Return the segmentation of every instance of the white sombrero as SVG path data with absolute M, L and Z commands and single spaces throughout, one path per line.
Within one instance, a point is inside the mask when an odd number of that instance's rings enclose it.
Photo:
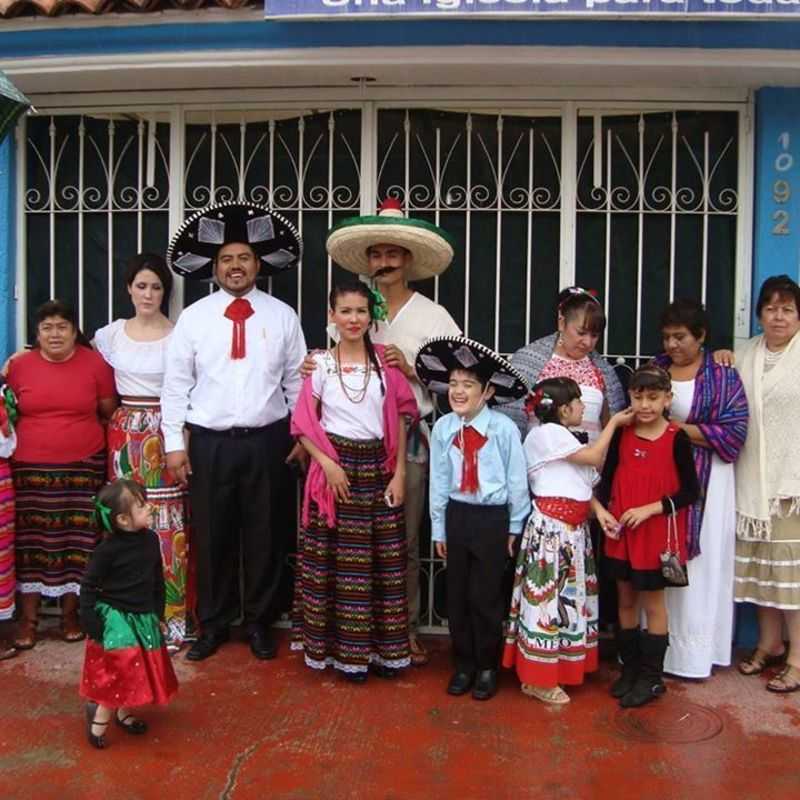
M 388 198 L 382 205 L 378 215 L 346 218 L 329 232 L 326 244 L 328 253 L 337 264 L 353 273 L 369 275 L 367 250 L 371 246 L 379 244 L 393 244 L 404 248 L 411 252 L 412 260 L 406 271 L 406 278 L 410 281 L 424 280 L 443 273 L 449 266 L 454 256 L 454 249 L 451 237 L 441 228 L 424 220 L 404 217 L 399 200 Z
M 485 345 L 462 336 L 442 336 L 430 339 L 419 349 L 415 361 L 415 371 L 420 381 L 432 392 L 439 394 L 447 394 L 450 371 L 457 369 L 465 369 L 477 374 L 494 388 L 494 396 L 488 402 L 500 404 L 519 399 L 528 393 L 529 387 L 523 376 L 511 364 Z
M 265 207 L 256 204 L 240 202 L 226 202 L 212 205 L 193 214 L 180 227 L 173 236 L 166 255 L 166 262 L 176 274 L 195 280 L 210 280 L 213 276 L 213 263 L 219 250 L 223 245 L 235 242 L 249 244 L 261 264 L 260 277 L 277 274 L 296 265 L 302 256 L 302 240 L 295 226 L 282 216 Z

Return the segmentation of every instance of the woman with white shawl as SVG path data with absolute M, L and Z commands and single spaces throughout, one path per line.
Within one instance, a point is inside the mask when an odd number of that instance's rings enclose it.
M 744 675 L 756 675 L 773 665 L 783 665 L 766 686 L 771 692 L 786 693 L 800 689 L 800 425 L 796 419 L 800 402 L 800 286 L 785 274 L 767 279 L 761 288 L 756 309 L 764 333 L 749 340 L 736 354 L 737 364 L 747 395 L 751 414 L 747 438 L 736 465 L 737 533 L 735 575 L 735 598 L 737 602 L 752 602 L 758 606 L 759 639 L 757 649 L 738 665 Z M 782 642 L 784 621 L 789 635 L 788 651 Z

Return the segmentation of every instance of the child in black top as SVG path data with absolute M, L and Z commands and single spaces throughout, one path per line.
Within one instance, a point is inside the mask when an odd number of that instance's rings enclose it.
M 105 537 L 93 553 L 81 584 L 80 601 L 81 624 L 88 637 L 79 694 L 90 701 L 86 706 L 87 731 L 89 742 L 98 749 L 106 747 L 105 730 L 113 714 L 115 723 L 129 734 L 144 734 L 147 729 L 146 723 L 130 714 L 129 707 L 153 703 L 165 705 L 177 690 L 177 681 L 163 640 L 165 592 L 159 541 L 156 533 L 149 528 L 150 508 L 143 488 L 135 481 L 119 479 L 103 487 L 95 499 L 96 511 Z

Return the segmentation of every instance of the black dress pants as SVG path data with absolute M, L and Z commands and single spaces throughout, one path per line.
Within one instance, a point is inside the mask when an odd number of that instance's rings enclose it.
M 507 544 L 509 517 L 507 506 L 480 506 L 449 500 L 445 520 L 447 551 L 447 570 L 446 575 L 448 619 L 456 669 L 462 672 L 472 673 L 477 670 L 496 669 L 498 665 L 506 600 L 503 591 L 504 566 L 508 557 Z
M 294 494 L 287 490 L 285 459 L 290 448 L 289 422 L 287 417 L 263 428 L 214 431 L 191 425 L 189 453 L 192 469 L 190 484 L 191 518 L 191 542 L 195 552 L 197 591 L 197 614 L 202 632 L 211 634 L 224 632 L 239 614 L 239 567 L 241 563 L 243 581 L 242 616 L 248 629 L 270 624 L 274 599 L 279 585 L 287 544 L 287 532 L 273 529 L 272 520 L 279 503 L 294 503 Z

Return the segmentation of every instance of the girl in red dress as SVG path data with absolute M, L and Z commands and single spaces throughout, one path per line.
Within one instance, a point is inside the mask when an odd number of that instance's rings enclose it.
M 664 656 L 668 645 L 668 623 L 663 589 L 670 585 L 661 571 L 661 554 L 670 549 L 676 550 L 681 564 L 686 562 L 686 512 L 698 497 L 699 489 L 689 439 L 686 433 L 670 422 L 667 415 L 672 398 L 670 375 L 659 367 L 651 364 L 639 368 L 631 376 L 629 390 L 635 421 L 633 427 L 617 430 L 610 446 L 601 481 L 593 506 L 606 535 L 605 550 L 607 572 L 617 583 L 619 606 L 618 648 L 623 665 L 622 676 L 611 686 L 611 693 L 623 707 L 638 707 L 666 692 L 662 677 Z M 670 515 L 674 519 L 677 541 L 669 542 Z M 642 609 L 647 619 L 647 630 L 640 632 L 638 625 Z

